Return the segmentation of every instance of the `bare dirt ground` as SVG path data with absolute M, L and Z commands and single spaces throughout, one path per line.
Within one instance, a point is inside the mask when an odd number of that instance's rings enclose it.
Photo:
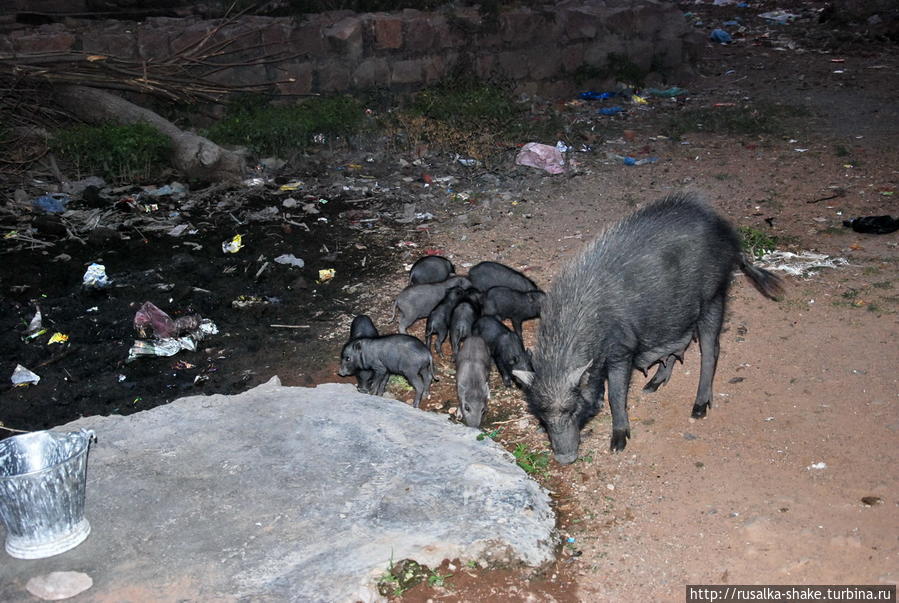
M 4 371 L 20 361 L 44 376 L 43 388 L 5 389 L 0 417 L 10 428 L 41 429 L 89 413 L 133 412 L 199 391 L 236 392 L 279 375 L 286 386 L 336 381 L 336 359 L 352 315 L 368 312 L 382 332 L 391 332 L 391 302 L 408 278 L 402 268 L 430 248 L 450 256 L 460 271 L 482 260 L 502 261 L 547 287 L 565 260 L 608 225 L 643 204 L 677 190 L 697 190 L 735 223 L 778 237 L 779 250 L 820 252 L 849 261 L 842 267 L 786 278 L 787 294 L 779 303 L 764 299 L 738 275 L 731 291 L 715 387 L 715 405 L 703 421 L 689 418 L 698 378 L 698 351 L 692 347 L 668 384 L 655 394 L 644 394 L 636 374 L 629 401 L 633 436 L 623 454 L 609 454 L 610 421 L 606 408 L 584 429 L 579 462 L 563 467 L 554 463 L 534 477 L 554 493 L 564 543 L 558 562 L 544 569 L 474 568 L 449 560 L 440 569 L 445 585 L 420 585 L 398 597 L 410 601 L 683 601 L 686 584 L 895 584 L 899 579 L 899 386 L 895 372 L 899 359 L 899 235 L 858 234 L 842 226 L 843 219 L 896 213 L 899 157 L 899 53 L 894 45 L 826 36 L 813 19 L 775 28 L 755 19 L 756 9 L 700 7 L 706 25 L 739 15 L 751 26 L 732 46 L 708 45 L 691 82 L 671 82 L 690 89 L 685 100 L 656 99 L 615 118 L 597 117 L 595 105 L 574 102 L 564 109 L 572 120 L 592 120 L 597 126 L 593 153 L 572 153 L 579 165 L 574 174 L 552 177 L 524 168 L 507 168 L 481 178 L 460 178 L 453 192 L 434 185 L 431 200 L 417 207 L 437 215 L 425 231 L 411 224 L 366 230 L 365 216 L 390 211 L 389 203 L 376 195 L 364 203 L 323 190 L 333 203 L 309 222 L 313 232 L 270 225 L 237 227 L 227 215 L 194 217 L 204 234 L 202 252 L 136 236 L 120 244 L 84 251 L 72 243 L 75 269 L 48 263 L 57 252 L 12 255 L 4 270 Z M 186 367 L 173 359 L 143 359 L 127 365 L 122 361 L 132 340 L 131 316 L 144 299 L 162 299 L 157 305 L 216 317 L 224 333 Z M 659 136 L 668 118 L 687 108 L 730 106 L 784 105 L 793 113 L 775 133 L 737 135 L 687 132 L 680 140 Z M 483 427 L 510 449 L 548 450 L 548 442 L 527 413 L 519 390 L 504 388 L 494 372 L 491 406 Z M 57 324 L 79 324 L 84 334 L 67 351 L 51 352 L 20 343 L 21 324 L 38 298 Z M 105 259 L 122 286 L 101 295 L 71 292 L 81 278 L 81 262 Z M 439 381 L 422 407 L 434 412 L 450 412 L 456 399 L 451 360 L 437 361 Z M 283 268 L 254 278 L 261 257 L 294 250 L 308 261 L 303 279 Z M 221 240 L 243 230 L 260 245 L 232 258 L 216 251 Z M 460 170 L 436 159 L 422 167 L 405 167 L 410 187 L 422 192 L 421 171 L 439 175 Z M 626 167 L 606 154 L 660 157 L 655 164 Z M 231 307 L 238 294 L 266 302 L 247 311 Z M 338 269 L 332 283 L 315 284 L 318 268 Z M 391 394 L 411 401 L 411 392 L 392 385 Z M 526 345 L 534 343 L 535 323 L 526 325 Z M 377 175 L 378 163 L 364 164 L 360 171 Z M 307 325 L 296 329 L 272 329 L 271 324 Z M 262 209 L 273 201 L 261 198 L 249 209 Z M 422 336 L 423 320 L 411 332 Z
M 554 492 L 566 543 L 556 566 L 536 575 L 468 577 L 463 567 L 439 596 L 427 588 L 406 597 L 411 600 L 683 601 L 687 584 L 895 584 L 899 579 L 899 478 L 896 445 L 899 435 L 899 348 L 897 235 L 857 234 L 841 226 L 851 216 L 897 214 L 897 52 L 890 46 L 819 47 L 797 51 L 770 38 L 791 38 L 801 50 L 805 31 L 785 28 L 766 38 L 750 37 L 732 46 L 709 45 L 689 88 L 694 107 L 733 102 L 782 103 L 798 108 L 799 116 L 778 136 L 685 135 L 682 143 L 657 138 L 657 119 L 636 115 L 624 126 L 637 132 L 634 141 L 610 147 L 621 155 L 645 153 L 663 158 L 657 164 L 626 167 L 609 162 L 584 165 L 582 176 L 549 180 L 527 197 L 526 209 L 510 207 L 489 227 L 471 233 L 464 242 L 450 231 L 437 240 L 459 263 L 491 259 L 523 268 L 541 285 L 549 282 L 562 262 L 601 229 L 637 206 L 674 190 L 699 190 L 738 226 L 752 226 L 779 237 L 782 249 L 811 250 L 849 260 L 845 267 L 818 271 L 805 278 L 787 277 L 788 293 L 779 304 L 764 299 L 740 276 L 732 289 L 716 381 L 716 405 L 705 420 L 689 418 L 698 376 L 698 351 L 693 347 L 669 384 L 655 394 L 644 394 L 636 374 L 629 402 L 634 435 L 623 454 L 609 454 L 610 420 L 606 409 L 582 432 L 581 460 L 564 468 L 553 463 L 542 481 Z M 496 385 L 501 405 L 508 404 L 502 422 L 500 440 L 546 450 L 547 444 L 516 393 Z M 706 13 L 706 20 L 730 18 L 721 10 Z M 841 188 L 845 196 L 818 201 Z M 438 386 L 435 397 L 453 394 Z

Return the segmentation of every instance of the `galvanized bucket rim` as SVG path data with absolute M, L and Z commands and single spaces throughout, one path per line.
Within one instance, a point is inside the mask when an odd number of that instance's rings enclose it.
M 95 437 L 95 431 L 83 428 L 78 431 L 62 432 L 58 431 L 46 430 L 37 431 L 11 437 L 6 440 L 0 441 L 0 446 L 3 446 L 5 442 L 19 438 L 23 439 L 27 437 L 39 434 L 49 434 L 61 436 L 68 436 L 74 434 L 79 435 L 83 438 L 80 444 L 82 447 L 70 456 L 58 462 L 43 468 L 25 473 L 20 473 L 13 475 L 0 475 L 0 480 L 4 480 L 15 479 L 40 474 L 70 462 L 75 459 L 88 452 L 90 443 Z

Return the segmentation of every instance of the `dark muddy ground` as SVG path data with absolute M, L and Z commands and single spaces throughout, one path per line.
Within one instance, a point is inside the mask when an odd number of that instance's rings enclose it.
M 305 191 L 281 192 L 273 182 L 269 186 L 193 193 L 199 201 L 190 211 L 183 211 L 183 202 L 164 198 L 145 200 L 158 206 L 152 211 L 161 216 L 180 211 L 178 222 L 194 225 L 197 233 L 175 237 L 124 226 L 87 237 L 83 242 L 53 233 L 60 229 L 60 218 L 31 214 L 2 216 L 6 232 L 37 226 L 33 236 L 54 246 L 41 248 L 13 239 L 3 240 L 3 262 L 0 268 L 0 371 L 4 376 L 0 421 L 8 428 L 27 430 L 47 428 L 87 415 L 128 414 L 157 406 L 184 395 L 200 393 L 235 393 L 279 375 L 287 383 L 311 385 L 319 368 L 330 363 L 333 350 L 322 344 L 321 333 L 335 330 L 351 296 L 358 296 L 395 268 L 400 251 L 395 244 L 416 225 L 394 223 L 390 216 L 402 217 L 402 204 L 386 199 L 345 202 L 338 196 L 324 196 Z M 172 357 L 144 357 L 125 362 L 136 335 L 132 323 L 136 310 L 147 300 L 175 317 L 195 313 L 214 321 L 220 332 L 202 341 L 197 352 L 183 351 Z M 100 290 L 83 287 L 81 278 L 91 261 L 105 265 L 111 284 Z M 18 363 L 42 377 L 37 386 L 12 387 L 9 378 Z M 22 335 L 39 305 L 46 333 L 30 340 Z M 111 221 L 123 222 L 138 209 L 113 201 Z M 235 254 L 222 252 L 222 243 L 241 233 L 245 246 Z M 307 263 L 301 268 L 274 263 L 273 258 L 289 252 Z M 280 206 L 289 196 L 314 205 L 315 213 Z M 280 211 L 266 221 L 250 221 L 249 214 L 272 207 Z M 223 197 L 237 200 L 231 211 L 217 211 L 212 207 Z M 68 343 L 47 344 L 55 331 L 69 336 Z M 321 269 L 335 269 L 334 278 L 318 283 Z M 85 204 L 76 198 L 68 208 L 78 210 Z M 135 196 L 123 191 L 114 197 Z

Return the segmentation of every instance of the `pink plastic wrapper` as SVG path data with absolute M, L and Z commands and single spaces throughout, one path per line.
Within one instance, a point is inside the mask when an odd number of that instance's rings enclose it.
M 197 328 L 201 318 L 197 315 L 188 315 L 174 320 L 166 313 L 147 300 L 134 316 L 134 326 L 140 337 L 145 338 L 155 337 L 162 339 L 174 337 Z
M 533 142 L 524 145 L 519 152 L 515 161 L 516 165 L 521 165 L 538 168 L 554 175 L 564 173 L 566 170 L 563 155 L 557 147 Z

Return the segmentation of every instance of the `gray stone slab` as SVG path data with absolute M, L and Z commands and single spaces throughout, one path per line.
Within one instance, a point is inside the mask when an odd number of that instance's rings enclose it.
M 378 599 L 375 582 L 392 560 L 411 558 L 433 567 L 446 558 L 523 562 L 535 566 L 552 560 L 555 539 L 548 494 L 518 468 L 509 454 L 489 439 L 477 441 L 477 431 L 399 402 L 357 393 L 349 384 L 326 384 L 316 388 L 282 387 L 276 379 L 237 396 L 195 396 L 127 417 L 90 417 L 56 429 L 94 428 L 98 438 L 89 456 L 86 511 L 93 532 L 83 544 L 59 556 L 26 562 L 5 555 L 0 568 L 0 601 L 28 600 L 25 585 L 30 577 L 60 570 L 83 571 L 93 578 L 95 586 L 72 601 L 206 600 L 299 601 L 365 601 Z

